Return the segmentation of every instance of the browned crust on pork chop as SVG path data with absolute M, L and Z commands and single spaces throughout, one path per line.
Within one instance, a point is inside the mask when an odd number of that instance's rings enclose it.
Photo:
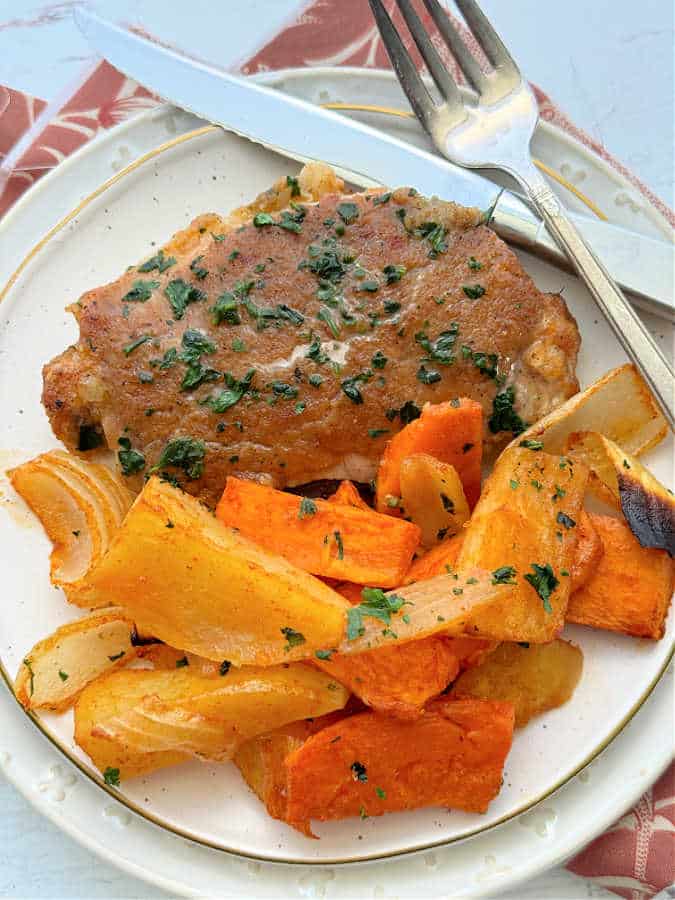
M 189 491 L 215 503 L 229 473 L 266 474 L 281 487 L 324 477 L 371 478 L 385 444 L 416 407 L 461 396 L 473 397 L 484 405 L 487 440 L 501 445 L 512 432 L 493 433 L 489 426 L 496 394 L 513 391 L 515 412 L 525 423 L 536 420 L 578 390 L 575 372 L 580 333 L 561 296 L 540 293 L 509 247 L 480 221 L 480 213 L 400 189 L 390 194 L 341 195 L 341 182 L 324 167 L 306 167 L 298 184 L 281 182 L 254 203 L 224 220 L 212 214 L 198 218 L 164 248 L 164 259 L 176 257 L 168 269 L 142 272 L 136 266 L 112 283 L 88 292 L 71 308 L 80 326 L 80 341 L 45 366 L 43 401 L 55 433 L 73 451 L 97 433 L 116 450 L 119 439 L 143 456 L 145 463 L 128 481 L 138 488 L 170 440 L 185 436 L 205 443 L 203 475 L 192 479 L 186 470 L 166 467 Z M 251 369 L 255 373 L 240 400 L 224 412 L 216 411 L 230 383 L 238 393 Z M 192 360 L 183 342 L 197 330 L 212 346 Z M 192 293 L 186 306 L 172 308 L 168 295 L 177 281 Z M 219 324 L 213 309 L 225 292 Z M 146 283 L 139 300 L 133 294 L 138 281 Z M 275 220 L 253 219 L 260 208 Z M 185 384 L 203 375 L 200 384 Z

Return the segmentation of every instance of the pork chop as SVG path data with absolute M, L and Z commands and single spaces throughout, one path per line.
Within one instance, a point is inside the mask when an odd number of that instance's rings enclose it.
M 422 405 L 465 395 L 483 404 L 487 443 L 499 446 L 578 390 L 575 371 L 580 335 L 562 297 L 540 292 L 507 245 L 483 223 L 479 211 L 420 196 L 412 189 L 345 195 L 331 170 L 307 167 L 297 179 L 289 178 L 226 221 L 215 215 L 201 216 L 160 251 L 112 283 L 88 292 L 69 308 L 79 321 L 80 341 L 45 366 L 43 400 L 54 431 L 70 450 L 87 451 L 102 444 L 116 450 L 131 487 L 140 488 L 145 475 L 156 470 L 213 505 L 230 473 L 267 475 L 276 486 L 291 486 L 325 478 L 348 477 L 362 482 L 372 478 L 387 439 L 418 414 Z

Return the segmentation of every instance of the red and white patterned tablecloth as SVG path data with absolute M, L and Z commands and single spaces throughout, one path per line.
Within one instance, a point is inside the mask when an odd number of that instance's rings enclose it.
M 47 107 L 45 101 L 0 85 L 0 162 L 38 122 L 34 135 L 15 163 L 4 186 L 0 183 L 0 217 L 4 214 L 22 193 L 59 162 L 102 131 L 161 101 L 103 61 L 93 64 L 74 94 L 44 122 L 39 120 Z M 675 882 L 675 764 L 668 769 L 631 811 L 566 864 L 569 870 L 594 881 L 628 900 L 648 900 Z M 244 74 L 293 66 L 344 65 L 389 68 L 389 60 L 375 28 L 368 7 L 362 0 L 313 0 L 293 23 L 262 47 L 241 67 Z M 618 170 L 675 226 L 674 213 L 602 146 L 573 124 L 540 87 L 534 86 L 542 117 L 575 137 Z M 448 63 L 455 66 L 444 47 L 438 47 Z M 465 32 L 466 40 L 479 52 L 471 36 Z

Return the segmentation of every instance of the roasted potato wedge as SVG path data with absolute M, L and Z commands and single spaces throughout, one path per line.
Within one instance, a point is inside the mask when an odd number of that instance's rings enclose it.
M 628 452 L 637 456 L 660 443 L 669 431 L 666 421 L 634 364 L 629 363 L 610 371 L 584 390 L 578 393 L 515 438 L 509 446 L 519 446 L 523 440 L 538 440 L 542 442 L 546 451 L 553 454 L 563 453 L 568 436 L 574 432 L 592 430 L 599 432 L 620 445 Z
M 482 406 L 477 402 L 463 398 L 459 400 L 424 406 L 420 417 L 407 425 L 387 443 L 377 474 L 376 507 L 378 511 L 400 516 L 400 470 L 402 460 L 416 453 L 424 453 L 454 466 L 461 479 L 466 497 L 470 505 L 474 505 L 480 492 L 482 447 Z
M 463 542 L 464 533 L 460 532 L 452 537 L 445 539 L 414 560 L 402 584 L 406 585 L 419 581 L 423 581 L 444 574 L 454 572 L 457 561 Z
M 603 545 L 603 553 L 590 579 L 571 596 L 566 615 L 567 621 L 656 640 L 664 636 L 666 618 L 673 594 L 675 565 L 666 551 L 642 547 L 624 521 L 607 516 L 589 514 Z
M 110 768 L 117 769 L 120 780 L 192 757 L 219 760 L 231 758 L 239 745 L 253 737 L 299 719 L 321 715 L 343 707 L 348 699 L 348 692 L 328 676 L 309 666 L 297 663 L 279 667 L 231 669 L 221 678 L 203 678 L 186 668 L 153 671 L 137 669 L 114 672 L 92 683 L 80 694 L 75 707 L 75 740 L 102 772 Z
M 431 806 L 441 806 L 483 813 L 500 789 L 504 762 L 511 746 L 514 720 L 513 707 L 508 703 L 470 699 L 455 700 L 444 697 L 429 704 L 423 716 L 411 722 L 367 712 L 348 717 L 310 737 L 286 758 L 287 781 L 284 819 L 305 834 L 310 834 L 310 820 L 340 819 L 351 816 L 377 816 L 387 812 Z
M 171 645 L 219 662 L 227 658 L 235 667 L 246 664 L 269 665 L 313 655 L 314 649 L 338 645 L 342 637 L 348 602 L 325 584 L 221 524 L 193 497 L 156 478 L 151 478 L 133 505 L 102 561 L 85 578 L 91 597 L 102 602 L 123 597 L 126 609 L 143 632 L 153 635 Z
M 85 583 L 85 575 L 103 556 L 132 502 L 133 496 L 120 481 L 105 465 L 81 459 L 63 451 L 53 450 L 8 471 L 8 475 L 13 487 L 40 520 L 53 545 L 50 561 L 51 582 L 64 590 L 69 601 L 79 606 L 89 607 L 109 605 L 110 600 L 101 601 L 89 596 Z
M 675 553 L 675 497 L 636 459 L 612 441 L 597 432 L 576 432 L 567 439 L 567 451 L 570 456 L 583 462 L 591 471 L 590 489 L 603 500 L 621 510 L 630 528 L 642 546 L 665 550 L 673 557 Z
M 557 639 L 547 644 L 532 644 L 502 643 L 479 665 L 464 672 L 453 685 L 451 695 L 457 698 L 471 697 L 511 703 L 515 707 L 515 727 L 522 727 L 533 717 L 551 709 L 559 707 L 570 699 L 581 677 L 583 666 L 583 655 L 579 648 L 561 639 Z
M 137 648 L 132 645 L 133 622 L 119 609 L 95 613 L 60 627 L 48 637 L 37 643 L 25 656 L 16 678 L 14 687 L 17 698 L 26 709 L 44 708 L 61 711 L 70 706 L 85 687 L 101 675 L 136 658 Z
M 456 534 L 468 520 L 470 516 L 469 506 L 465 496 L 461 480 L 454 466 L 436 459 L 428 454 L 418 453 L 402 459 L 400 467 L 400 485 L 402 510 L 421 530 L 421 541 L 424 547 L 433 547 L 447 536 Z
M 457 562 L 457 570 L 461 572 L 476 566 L 491 572 L 495 581 L 512 584 L 516 593 L 514 602 L 504 615 L 496 615 L 490 609 L 471 617 L 477 635 L 494 640 L 526 641 L 544 643 L 551 641 L 563 627 L 570 590 L 570 572 L 574 557 L 576 541 L 576 522 L 580 514 L 588 476 L 588 469 L 581 463 L 571 464 L 567 459 L 525 446 L 508 448 L 501 454 L 487 482 L 467 528 Z
M 593 523 L 593 519 L 585 510 L 581 510 L 576 523 L 576 542 L 573 560 L 570 570 L 570 590 L 572 594 L 587 583 L 595 572 L 604 551 L 603 545 L 599 535 Z

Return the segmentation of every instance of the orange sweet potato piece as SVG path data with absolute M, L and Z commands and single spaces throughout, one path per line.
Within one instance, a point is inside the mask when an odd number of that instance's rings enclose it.
M 473 812 L 484 812 L 500 789 L 504 762 L 511 746 L 514 723 L 513 706 L 509 703 L 475 700 L 453 700 L 443 697 L 429 704 L 424 715 L 412 722 L 388 717 L 372 712 L 354 715 L 318 732 L 287 757 L 287 801 L 284 819 L 305 834 L 310 834 L 310 819 L 328 820 L 360 815 L 377 816 L 389 812 L 432 806 L 443 806 Z
M 333 654 L 327 659 L 314 658 L 314 664 L 357 695 L 364 703 L 378 711 L 402 718 L 414 719 L 419 716 L 426 701 L 442 692 L 460 671 L 460 659 L 450 641 L 440 636 L 432 636 L 398 645 L 387 646 L 358 654 Z
M 446 637 L 445 640 L 450 646 L 452 651 L 458 660 L 460 671 L 465 671 L 481 664 L 486 657 L 499 646 L 498 642 L 484 639 L 467 637 Z
M 293 564 L 313 574 L 384 587 L 393 587 L 401 583 L 419 542 L 420 530 L 413 524 L 376 513 L 319 499 L 311 500 L 238 478 L 229 477 L 216 510 L 217 518 L 267 550 L 280 555 Z
M 590 580 L 571 596 L 566 615 L 567 621 L 651 639 L 660 639 L 664 635 L 665 621 L 673 592 L 674 580 L 674 564 L 666 551 L 641 547 L 626 522 L 607 516 L 590 514 L 591 521 L 600 537 L 604 551 Z
M 337 489 L 326 501 L 338 504 L 351 506 L 366 511 L 371 511 L 371 507 L 363 499 L 355 486 L 351 481 L 343 480 Z
M 344 582 L 336 585 L 335 590 L 351 603 L 353 605 L 357 605 L 362 602 L 362 595 L 363 585 L 350 582 Z
M 457 470 L 463 485 L 465 494 L 470 506 L 474 506 L 480 493 L 482 446 L 482 406 L 477 402 L 464 398 L 457 401 L 450 401 L 438 404 L 425 404 L 420 417 L 407 425 L 387 443 L 379 468 L 377 477 L 376 510 L 394 515 L 400 515 L 395 506 L 390 505 L 400 496 L 400 467 L 403 459 L 415 453 L 426 453 L 444 462 L 450 463 Z
M 590 579 L 596 570 L 604 551 L 603 544 L 590 516 L 586 511 L 582 510 L 578 518 L 576 526 L 577 538 L 574 556 L 570 571 L 570 589 L 572 593 L 585 585 Z
M 455 566 L 463 541 L 463 532 L 446 539 L 413 561 L 412 565 L 406 574 L 403 584 L 406 585 L 418 581 L 426 580 L 447 572 Z

